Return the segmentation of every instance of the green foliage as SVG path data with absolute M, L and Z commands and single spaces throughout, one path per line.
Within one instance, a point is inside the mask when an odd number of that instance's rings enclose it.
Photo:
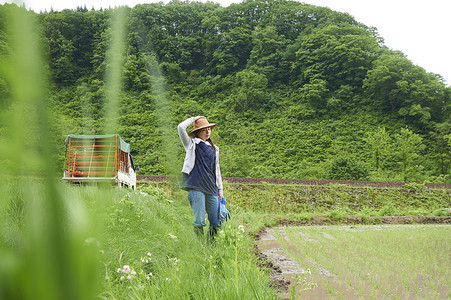
M 389 147 L 391 144 L 390 137 L 385 128 L 379 128 L 373 132 L 368 132 L 364 140 L 371 154 L 372 160 L 373 158 L 374 169 L 378 171 L 385 167 L 387 158 L 389 157 L 391 151 Z
M 421 166 L 420 154 L 425 148 L 424 144 L 422 143 L 422 139 L 419 135 L 414 133 L 407 128 L 402 128 L 399 134 L 395 135 L 396 143 L 396 153 L 399 158 L 400 163 L 402 170 L 404 181 L 408 181 L 415 174 L 419 174 L 418 170 Z
M 369 170 L 365 164 L 357 160 L 353 157 L 347 156 L 341 156 L 343 157 L 338 157 L 332 161 L 329 167 L 328 172 L 328 179 L 339 180 L 369 180 Z
M 221 165 L 226 176 L 281 177 L 321 179 L 329 176 L 329 168 L 339 154 L 348 155 L 368 166 L 369 174 L 347 177 L 375 180 L 449 181 L 451 169 L 450 130 L 451 92 L 440 77 L 412 64 L 402 53 L 388 50 L 374 28 L 358 23 L 350 15 L 293 1 L 275 1 L 250 0 L 224 8 L 215 3 L 181 2 L 142 4 L 125 9 L 123 55 L 117 58 L 116 66 L 122 90 L 111 89 L 106 76 L 112 69 L 110 58 L 115 34 L 112 18 L 116 10 L 69 10 L 37 14 L 30 12 L 38 21 L 39 36 L 46 58 L 45 65 L 51 79 L 49 86 L 49 103 L 54 121 L 52 131 L 55 137 L 57 167 L 61 172 L 64 167 L 64 137 L 69 133 L 106 133 L 104 128 L 111 117 L 119 122 L 116 131 L 132 144 L 133 154 L 142 174 L 169 174 L 166 152 L 173 149 L 182 157 L 171 159 L 181 167 L 184 152 L 179 143 L 162 137 L 170 131 L 175 134 L 176 124 L 188 116 L 205 115 L 218 124 L 213 133 L 213 139 L 221 149 Z M 0 54 L 1 58 L 0 93 L 3 108 L 8 109 L 12 91 L 3 62 L 12 54 L 8 33 L 7 15 L 15 5 L 0 5 Z M 106 105 L 111 97 L 117 97 L 120 108 L 117 116 L 106 115 Z M 412 136 L 421 136 L 421 142 L 408 142 L 408 152 L 403 153 L 404 130 L 409 130 Z M 159 95 L 165 95 L 167 112 L 163 122 L 158 111 Z M 158 70 L 165 77 L 153 82 L 152 70 Z M 160 83 L 165 92 L 156 92 Z
M 431 213 L 435 216 L 451 216 L 451 208 L 443 208 L 435 210 Z
M 291 213 L 300 214 L 328 215 L 333 219 L 337 220 L 350 215 L 363 215 L 372 217 L 394 215 L 431 215 L 436 210 L 451 207 L 451 195 L 448 189 L 430 189 L 418 184 L 410 184 L 400 188 L 390 188 L 356 187 L 339 184 L 324 186 L 294 185 L 276 185 L 264 183 L 252 185 L 240 184 L 227 184 L 225 190 L 228 201 L 233 207 L 237 206 L 246 210 L 284 216 Z

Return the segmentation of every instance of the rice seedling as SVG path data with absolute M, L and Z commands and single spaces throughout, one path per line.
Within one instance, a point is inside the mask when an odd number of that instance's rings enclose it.
M 335 297 L 384 299 L 393 298 L 403 299 L 410 298 L 446 298 L 451 291 L 450 276 L 450 270 L 446 267 L 450 262 L 451 238 L 449 225 L 431 225 L 361 226 L 322 226 L 281 228 L 277 229 L 275 235 L 282 248 L 287 249 L 287 257 L 312 270 L 312 276 L 308 279 L 317 284 L 316 291 L 304 291 L 305 298 L 321 293 L 327 293 Z

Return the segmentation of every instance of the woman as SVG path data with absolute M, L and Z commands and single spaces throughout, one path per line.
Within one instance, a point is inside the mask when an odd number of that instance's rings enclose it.
M 188 118 L 178 125 L 178 133 L 182 143 L 186 151 L 186 154 L 183 166 L 181 188 L 188 191 L 188 197 L 194 216 L 193 224 L 196 234 L 203 235 L 203 227 L 206 226 L 205 217 L 205 213 L 208 213 L 209 227 L 209 232 L 211 236 L 215 235 L 219 226 L 219 219 L 218 215 L 219 205 L 219 200 L 218 196 L 222 199 L 223 193 L 222 180 L 219 163 L 219 151 L 218 147 L 214 145 L 210 138 L 211 130 L 217 125 L 213 123 L 209 123 L 205 117 L 200 116 Z M 186 132 L 187 127 L 192 124 L 194 128 L 190 133 Z

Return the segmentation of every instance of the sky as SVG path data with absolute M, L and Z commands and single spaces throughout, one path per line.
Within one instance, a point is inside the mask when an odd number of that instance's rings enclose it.
M 349 13 L 358 21 L 368 26 L 376 27 L 380 36 L 385 39 L 385 44 L 388 48 L 402 51 L 414 64 L 423 68 L 428 72 L 439 74 L 443 77 L 449 87 L 451 83 L 451 33 L 451 0 L 304 0 L 299 2 L 320 6 L 325 6 L 337 11 Z M 55 0 L 29 0 L 19 2 L 25 2 L 26 7 L 38 12 L 52 9 L 58 11 L 66 8 L 73 9 L 86 5 L 86 9 L 93 9 L 108 8 L 123 5 L 133 7 L 139 3 L 162 2 L 167 4 L 168 0 Z M 225 7 L 233 3 L 239 3 L 243 0 L 212 0 Z M 2 4 L 6 2 L 10 3 L 16 1 L 6 1 L 0 0 Z M 205 3 L 206 0 L 199 0 Z

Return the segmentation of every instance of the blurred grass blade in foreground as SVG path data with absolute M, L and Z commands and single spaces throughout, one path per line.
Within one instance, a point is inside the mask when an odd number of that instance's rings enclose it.
M 2 23 L 2 30 L 8 29 L 4 35 L 7 51 L 1 52 L 0 77 L 8 88 L 1 98 L 2 111 L 0 115 L 0 191 L 1 195 L 0 216 L 0 299 L 87 299 L 94 298 L 96 292 L 96 254 L 98 250 L 96 246 L 88 245 L 84 242 L 95 233 L 81 196 L 76 194 L 75 190 L 61 185 L 54 170 L 53 142 L 50 133 L 51 125 L 47 108 L 46 73 L 40 49 L 38 27 L 35 21 L 35 14 L 13 5 L 9 5 Z

